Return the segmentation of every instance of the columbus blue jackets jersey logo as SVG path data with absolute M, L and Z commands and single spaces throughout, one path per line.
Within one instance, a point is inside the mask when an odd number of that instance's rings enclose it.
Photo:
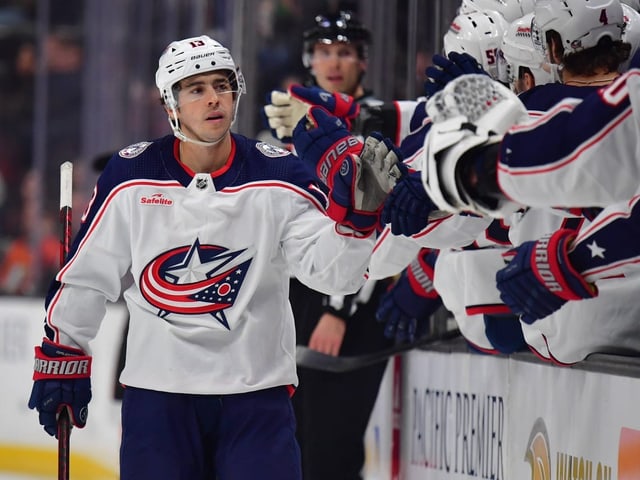
M 263 154 L 268 157 L 273 158 L 285 156 L 291 154 L 289 151 L 279 147 L 262 142 L 256 143 L 256 148 Z
M 224 310 L 233 306 L 252 260 L 239 261 L 238 257 L 247 250 L 231 251 L 223 247 L 212 245 L 201 245 L 197 238 L 192 245 L 185 245 L 160 254 L 143 269 L 140 279 L 140 290 L 145 299 L 157 309 L 159 317 L 165 317 L 169 314 L 195 315 L 210 314 L 226 328 L 230 329 Z
M 133 158 L 141 154 L 152 142 L 140 142 L 128 146 L 119 151 L 119 155 L 124 158 Z

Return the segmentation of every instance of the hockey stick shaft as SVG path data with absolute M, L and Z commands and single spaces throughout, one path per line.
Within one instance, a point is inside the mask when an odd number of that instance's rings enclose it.
M 459 330 L 455 329 L 443 333 L 422 338 L 413 343 L 403 343 L 369 354 L 349 356 L 333 356 L 321 353 L 299 344 L 296 348 L 296 357 L 298 366 L 337 373 L 350 371 L 369 366 L 384 361 L 393 356 L 410 350 L 435 343 L 441 341 L 445 341 L 460 336 Z
M 60 167 L 60 223 L 61 227 L 60 262 L 60 266 L 63 267 L 69 254 L 72 234 L 72 194 L 73 172 L 73 163 L 66 161 Z M 70 444 L 71 424 L 68 412 L 66 406 L 59 412 L 57 430 L 58 436 L 58 480 L 69 480 L 70 452 Z

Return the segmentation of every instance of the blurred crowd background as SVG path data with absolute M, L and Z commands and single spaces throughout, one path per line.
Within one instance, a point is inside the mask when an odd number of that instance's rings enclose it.
M 42 296 L 59 265 L 59 165 L 66 161 L 74 162 L 74 232 L 98 174 L 102 160 L 115 151 L 135 142 L 157 138 L 170 132 L 154 82 L 157 59 L 166 45 L 173 40 L 206 33 L 229 47 L 247 82 L 247 95 L 242 98 L 234 131 L 252 137 L 265 134 L 261 113 L 268 92 L 294 82 L 303 83 L 307 73 L 302 65 L 302 32 L 312 25 L 314 15 L 344 9 L 353 10 L 374 33 L 365 85 L 383 100 L 412 99 L 422 94 L 424 71 L 454 16 L 458 2 L 443 0 L 383 0 L 353 1 L 287 0 L 76 0 L 0 0 L 0 295 Z

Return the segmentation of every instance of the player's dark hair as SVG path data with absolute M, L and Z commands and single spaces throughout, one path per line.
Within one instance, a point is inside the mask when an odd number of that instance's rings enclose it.
M 607 36 L 601 38 L 596 46 L 585 49 L 581 51 L 565 55 L 560 36 L 556 31 L 547 31 L 547 45 L 554 50 L 554 57 L 562 59 L 564 69 L 575 75 L 590 76 L 617 71 L 620 65 L 629 58 L 631 47 L 629 43 L 618 40 L 613 40 Z
M 629 58 L 631 47 L 629 43 L 620 40 L 612 41 L 609 37 L 605 37 L 600 40 L 596 46 L 566 56 L 563 61 L 564 69 L 578 75 L 594 75 L 598 73 L 607 73 L 617 71 L 620 65 Z
M 535 78 L 531 69 L 527 66 L 519 66 L 518 73 L 518 79 L 522 80 L 526 74 L 528 74 L 533 78 Z

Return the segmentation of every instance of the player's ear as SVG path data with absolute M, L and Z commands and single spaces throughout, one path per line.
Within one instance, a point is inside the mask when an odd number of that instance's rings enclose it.
M 535 80 L 532 74 L 525 72 L 523 76 L 523 80 L 525 91 L 529 90 L 535 86 Z
M 175 114 L 176 114 L 175 110 L 170 108 L 165 104 L 163 104 L 164 109 L 168 116 L 169 120 L 170 121 L 176 120 L 175 119 Z

